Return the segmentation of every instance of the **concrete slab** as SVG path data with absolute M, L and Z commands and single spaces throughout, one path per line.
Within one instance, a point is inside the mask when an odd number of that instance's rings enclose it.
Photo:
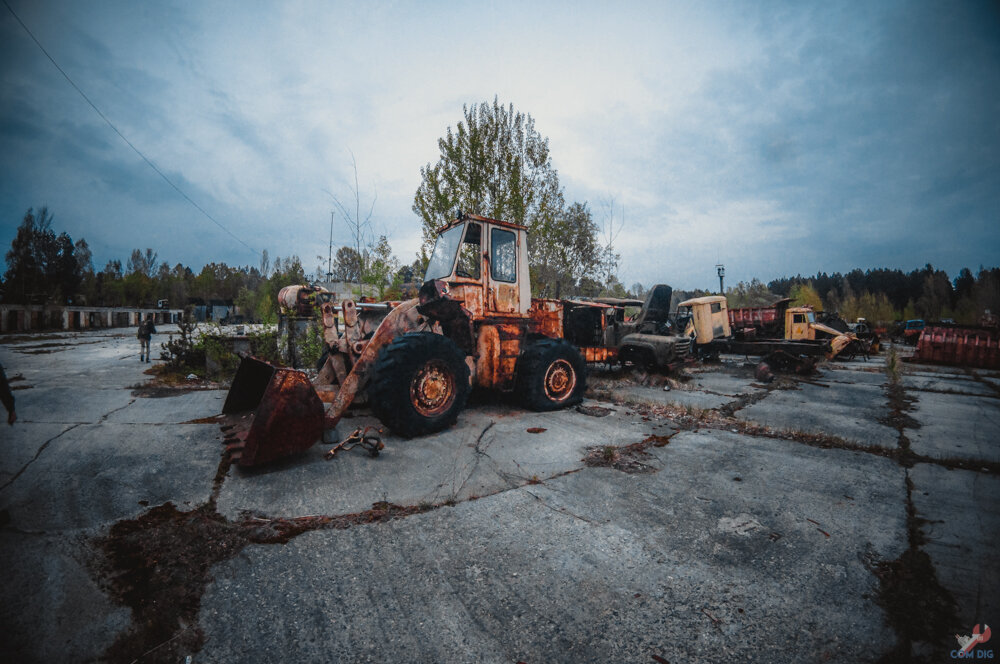
M 220 414 L 228 392 L 221 390 L 200 390 L 174 396 L 154 398 L 137 398 L 127 407 L 116 411 L 108 415 L 105 421 L 116 423 L 149 423 L 156 424 L 189 422 L 193 420 L 211 417 Z
M 73 662 L 96 661 L 114 640 L 115 636 L 130 625 L 130 610 L 111 604 L 102 590 L 91 578 L 78 541 L 74 538 L 57 537 L 18 533 L 5 529 L 0 534 L 0 566 L 4 571 L 3 600 L 0 604 L 0 623 L 3 627 L 2 647 L 3 659 L 10 662 Z
M 130 393 L 119 388 L 115 389 L 83 388 L 79 386 L 51 387 L 36 386 L 35 389 L 18 391 L 15 395 L 18 418 L 26 423 L 34 422 L 75 424 L 84 423 L 97 423 L 115 411 L 128 407 L 134 400 Z
M 47 532 L 103 526 L 124 518 L 133 518 L 146 508 L 140 501 L 152 506 L 172 500 L 180 508 L 205 502 L 210 494 L 222 450 L 215 425 L 149 425 L 111 424 L 106 422 L 98 425 L 79 425 L 56 438 L 18 478 L 0 490 L 0 509 L 8 510 L 11 526 L 22 530 Z
M 352 513 L 369 509 L 374 502 L 385 500 L 406 506 L 481 496 L 579 468 L 588 446 L 629 444 L 643 440 L 654 428 L 639 417 L 625 415 L 625 408 L 607 417 L 591 417 L 571 410 L 542 413 L 528 412 L 502 405 L 482 405 L 464 410 L 455 426 L 436 435 L 406 440 L 389 434 L 384 435 L 385 450 L 374 460 L 361 450 L 342 453 L 329 462 L 322 457 L 329 446 L 318 445 L 289 461 L 259 470 L 233 469 L 220 492 L 217 509 L 229 518 L 235 518 L 245 510 L 272 515 Z M 358 426 L 379 425 L 373 418 L 353 418 L 339 423 L 336 436 L 342 439 Z M 527 433 L 527 428 L 545 428 L 543 433 Z
M 920 424 L 919 428 L 906 430 L 913 451 L 924 456 L 943 459 L 956 458 L 1000 462 L 1000 437 L 997 433 L 1000 429 L 1000 399 L 968 396 L 964 395 L 920 392 L 916 403 L 908 414 Z
M 732 397 L 704 392 L 699 390 L 675 389 L 664 391 L 662 387 L 651 387 L 636 385 L 625 385 L 604 390 L 602 393 L 612 400 L 649 405 L 672 406 L 682 408 L 695 408 L 703 410 L 718 408 L 733 401 Z
M 1000 557 L 996 545 L 997 534 L 1000 530 L 1000 477 L 964 470 L 950 470 L 930 464 L 916 464 L 910 472 L 913 485 L 913 501 L 919 517 L 926 520 L 922 527 L 926 540 L 922 548 L 933 561 L 939 582 L 952 593 L 957 602 L 957 611 L 960 622 L 970 628 L 962 633 L 968 634 L 974 624 L 988 622 L 1000 613 Z
M 73 425 L 46 423 L 25 423 L 19 421 L 16 426 L 0 425 L 0 472 L 0 490 L 17 474 L 32 461 L 46 443 L 57 437 L 69 429 Z
M 762 388 L 753 387 L 754 378 L 751 374 L 741 375 L 734 375 L 721 371 L 704 371 L 695 373 L 689 386 L 695 390 L 704 391 L 735 398 L 740 396 L 759 392 Z
M 800 382 L 798 390 L 775 390 L 765 399 L 735 413 L 737 418 L 767 426 L 775 429 L 834 436 L 852 442 L 889 449 L 898 447 L 898 431 L 884 424 L 889 414 L 887 398 L 883 389 L 872 385 L 828 383 L 829 388 Z
M 942 374 L 929 375 L 925 373 L 917 374 L 905 373 L 902 377 L 902 383 L 905 388 L 910 390 L 953 393 L 996 397 L 997 393 L 991 387 L 966 376 L 960 377 L 954 375 Z
M 822 365 L 816 380 L 818 382 L 836 382 L 846 384 L 862 384 L 874 386 L 884 386 L 887 382 L 887 375 L 884 370 L 884 364 L 874 364 L 874 360 L 863 367 L 851 367 L 839 365 Z
M 656 454 L 665 461 L 660 473 L 630 476 L 608 469 L 587 469 L 549 481 L 387 524 L 305 534 L 283 547 L 255 546 L 214 569 L 214 580 L 203 599 L 200 621 L 208 640 L 200 656 L 207 661 L 278 660 L 488 662 L 650 662 L 654 654 L 669 661 L 866 661 L 895 643 L 880 609 L 869 599 L 877 582 L 860 561 L 865 550 L 890 559 L 900 555 L 905 537 L 905 490 L 902 471 L 889 461 L 838 450 L 820 450 L 786 442 L 734 436 L 682 434 Z M 831 536 L 822 535 L 807 517 L 822 523 Z M 748 521 L 760 524 L 740 531 L 730 526 Z M 842 496 L 847 487 L 853 492 L 857 506 Z

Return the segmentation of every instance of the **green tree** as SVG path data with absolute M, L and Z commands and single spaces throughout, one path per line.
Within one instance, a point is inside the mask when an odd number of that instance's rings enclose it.
M 149 278 L 153 278 L 156 274 L 158 265 L 157 258 L 157 253 L 150 248 L 147 248 L 144 253 L 139 249 L 133 249 L 130 257 L 127 262 L 126 275 L 140 273 Z
M 76 254 L 78 244 L 74 244 L 70 236 L 64 232 L 57 236 L 51 226 L 53 218 L 46 207 L 42 207 L 36 216 L 33 209 L 29 209 L 24 216 L 9 250 L 6 254 L 7 269 L 4 280 L 5 302 L 25 303 L 72 302 L 77 296 L 85 273 L 80 258 L 89 264 L 90 256 L 86 243 L 82 241 L 83 255 L 78 258 Z
M 552 164 L 548 142 L 536 129 L 532 116 L 514 110 L 513 105 L 502 106 L 495 97 L 493 102 L 463 107 L 463 117 L 454 130 L 448 126 L 445 137 L 438 140 L 439 160 L 421 169 L 421 183 L 416 191 L 412 208 L 421 220 L 423 240 L 418 258 L 423 272 L 438 229 L 453 218 L 458 211 L 470 212 L 527 226 L 530 269 L 535 294 L 580 294 L 591 289 L 589 279 L 603 268 L 608 274 L 604 286 L 608 286 L 617 258 L 611 245 L 602 247 L 597 237 L 598 229 L 585 203 L 575 203 L 566 208 L 557 173 Z
M 573 203 L 556 214 L 536 221 L 532 228 L 532 233 L 537 238 L 529 238 L 529 249 L 531 268 L 532 290 L 541 297 L 558 297 L 578 293 L 579 282 L 586 277 L 595 277 L 599 270 L 602 252 L 596 240 L 597 227 L 585 203 Z M 560 237 L 563 241 L 552 241 Z
M 420 217 L 423 228 L 423 251 L 428 255 L 435 242 L 435 230 L 453 218 L 457 209 L 530 226 L 542 220 L 551 220 L 562 208 L 562 195 L 557 174 L 551 163 L 548 142 L 536 129 L 532 116 L 514 110 L 513 105 L 502 106 L 495 97 L 494 102 L 463 107 L 463 117 L 454 130 L 448 126 L 445 137 L 438 140 L 440 155 L 436 164 L 421 168 L 421 183 L 416 192 L 412 209 Z
M 361 278 L 362 264 L 362 260 L 357 251 L 353 247 L 343 246 L 336 252 L 332 266 L 332 280 L 354 283 L 359 283 Z
M 792 299 L 791 306 L 812 306 L 815 311 L 823 311 L 823 305 L 822 300 L 811 283 L 800 283 L 795 285 L 791 288 L 790 295 Z
M 378 291 L 378 298 L 382 299 L 392 276 L 399 271 L 399 261 L 392 254 L 391 247 L 386 236 L 382 235 L 376 245 L 370 250 L 367 262 L 368 268 L 363 276 L 364 283 L 371 285 Z
M 758 278 L 754 278 L 748 283 L 741 281 L 734 286 L 728 288 L 725 294 L 727 299 L 728 306 L 733 308 L 748 307 L 762 307 L 769 306 L 781 297 L 773 293 Z

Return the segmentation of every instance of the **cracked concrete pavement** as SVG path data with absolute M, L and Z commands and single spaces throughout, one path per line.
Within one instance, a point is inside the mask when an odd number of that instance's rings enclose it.
M 0 431 L 0 563 L 12 573 L 0 606 L 3 652 L 8 660 L 54 662 L 99 659 L 131 623 L 130 610 L 111 599 L 92 542 L 115 523 L 170 501 L 182 511 L 204 506 L 217 488 L 217 512 L 231 522 L 248 514 L 287 519 L 361 512 L 380 502 L 428 507 L 423 513 L 380 523 L 306 532 L 282 544 L 253 544 L 213 567 L 196 622 L 206 638 L 192 661 L 329 661 L 552 662 L 747 661 L 874 661 L 900 644 L 869 561 L 893 561 L 913 546 L 929 555 L 941 584 L 956 598 L 955 615 L 963 634 L 994 617 L 1000 589 L 993 538 L 1000 528 L 997 419 L 1000 408 L 997 373 L 907 365 L 903 380 L 909 419 L 898 429 L 881 360 L 827 365 L 816 378 L 776 389 L 759 386 L 738 358 L 694 370 L 692 380 L 663 384 L 600 374 L 602 418 L 573 411 L 527 413 L 505 401 L 473 403 L 453 428 L 434 436 L 405 440 L 387 434 L 382 455 L 372 459 L 358 449 L 325 461 L 323 444 L 272 467 L 247 471 L 234 468 L 214 487 L 222 449 L 218 425 L 203 421 L 220 412 L 224 391 L 206 389 L 153 399 L 132 388 L 147 381 L 132 330 L 106 330 L 0 343 L 0 360 L 16 380 L 19 422 Z M 638 444 L 653 435 L 666 444 L 641 450 L 654 472 L 629 474 L 583 463 L 589 448 Z M 885 455 L 808 444 L 795 431 L 883 450 Z M 741 434 L 741 423 L 769 426 L 782 436 Z M 342 422 L 331 439 L 374 420 L 361 416 Z M 722 407 L 735 414 L 721 423 L 697 416 Z M 908 507 L 919 520 L 920 542 L 908 534 Z M 911 469 L 904 440 L 920 458 Z M 914 489 L 908 506 L 907 473 Z

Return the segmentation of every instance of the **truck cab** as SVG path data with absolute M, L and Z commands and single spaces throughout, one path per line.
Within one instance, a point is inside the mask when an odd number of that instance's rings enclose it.
M 451 297 L 464 302 L 466 308 L 475 315 L 484 315 L 487 311 L 491 315 L 521 317 L 527 316 L 531 306 L 526 227 L 517 224 L 466 214 L 441 228 L 425 274 L 425 282 L 439 280 L 448 284 Z

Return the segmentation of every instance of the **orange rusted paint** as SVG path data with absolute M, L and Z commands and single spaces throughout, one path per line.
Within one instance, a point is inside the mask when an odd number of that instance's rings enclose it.
M 585 361 L 589 363 L 602 362 L 611 362 L 617 359 L 618 355 L 618 349 L 613 347 L 609 348 L 605 347 L 580 347 L 579 349 Z
M 485 325 L 479 327 L 476 347 L 477 351 L 475 381 L 478 386 L 489 389 L 496 387 L 496 378 L 499 372 L 500 338 L 497 329 L 493 326 Z
M 531 321 L 531 331 L 553 338 L 563 338 L 563 309 L 561 301 L 549 299 L 533 299 L 528 314 Z

